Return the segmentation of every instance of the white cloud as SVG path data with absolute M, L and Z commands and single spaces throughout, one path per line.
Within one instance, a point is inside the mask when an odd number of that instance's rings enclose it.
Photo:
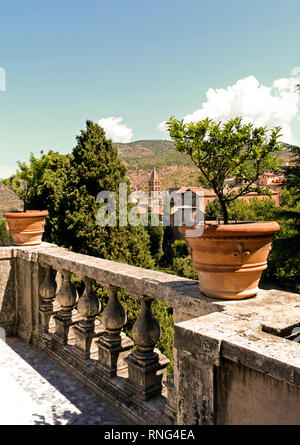
M 122 124 L 123 118 L 121 117 L 110 117 L 104 118 L 99 120 L 98 124 L 104 129 L 108 138 L 112 139 L 113 142 L 117 142 L 126 143 L 130 142 L 133 136 L 133 131 L 124 124 Z
M 199 121 L 207 117 L 216 121 L 226 121 L 234 117 L 239 116 L 243 117 L 243 123 L 252 123 L 256 126 L 266 126 L 270 128 L 277 126 L 281 126 L 282 141 L 289 143 L 296 143 L 291 130 L 291 123 L 298 113 L 299 94 L 295 92 L 295 78 L 283 78 L 274 81 L 271 87 L 267 87 L 259 83 L 255 76 L 251 75 L 243 79 L 239 80 L 233 85 L 226 88 L 216 89 L 210 88 L 206 94 L 206 100 L 199 109 L 184 117 L 184 123 Z M 165 131 L 163 122 L 157 126 L 161 131 Z
M 5 179 L 9 177 L 14 173 L 16 172 L 17 167 L 10 166 L 4 165 L 0 165 L 0 179 Z
M 165 121 L 163 122 L 162 122 L 157 125 L 157 129 L 163 132 L 167 132 L 167 126 Z

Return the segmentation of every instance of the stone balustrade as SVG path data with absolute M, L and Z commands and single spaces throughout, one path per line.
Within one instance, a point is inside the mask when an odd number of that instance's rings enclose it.
M 249 406 L 259 405 L 261 419 L 265 419 L 264 402 L 274 403 L 274 398 L 282 396 L 285 400 L 285 406 L 278 405 L 274 417 L 278 421 L 281 410 L 293 423 L 300 413 L 299 407 L 300 395 L 300 345 L 285 339 L 294 327 L 300 325 L 299 295 L 273 290 L 261 290 L 256 298 L 239 301 L 228 301 L 209 298 L 200 293 L 197 281 L 75 253 L 51 244 L 43 243 L 34 247 L 0 246 L 0 326 L 4 327 L 7 335 L 17 335 L 41 348 L 74 376 L 108 401 L 133 423 L 160 424 L 201 424 L 232 423 L 235 416 L 242 424 L 241 413 L 252 421 L 255 417 L 244 405 L 242 412 L 238 405 L 242 403 L 237 392 L 242 390 L 243 379 L 249 383 Z M 156 348 L 160 335 L 160 327 L 152 312 L 153 299 L 162 299 L 174 311 L 174 373 L 167 378 L 166 370 L 169 360 Z M 132 339 L 125 334 L 127 315 L 119 299 L 120 288 L 138 300 L 141 308 L 132 328 Z M 108 300 L 105 307 L 94 292 L 96 284 L 108 290 Z M 257 398 L 263 387 L 270 391 L 259 404 Z M 81 280 L 80 293 L 74 285 L 72 275 Z

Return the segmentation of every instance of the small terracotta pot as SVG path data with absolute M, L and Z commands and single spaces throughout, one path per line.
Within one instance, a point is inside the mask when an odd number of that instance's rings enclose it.
M 274 233 L 280 229 L 278 222 L 254 222 L 222 224 L 211 222 L 205 222 L 203 235 L 194 237 L 185 236 L 189 252 L 192 257 L 193 267 L 197 270 L 198 274 L 201 292 L 210 297 L 225 299 L 242 299 L 252 297 L 257 294 L 259 281 L 262 273 L 267 267 L 267 258 L 271 249 L 271 244 Z M 186 235 L 186 231 L 191 229 L 184 226 L 178 230 Z
M 30 210 L 24 212 L 5 212 L 4 215 L 7 220 L 11 237 L 12 235 L 13 244 L 19 246 L 28 246 L 37 245 L 41 243 L 42 238 L 44 230 L 45 220 L 46 216 L 48 215 L 48 211 Z

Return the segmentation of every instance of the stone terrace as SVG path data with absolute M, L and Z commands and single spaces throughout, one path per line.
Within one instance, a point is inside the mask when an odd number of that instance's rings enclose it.
M 17 337 L 8 337 L 6 342 L 0 339 L 0 390 L 2 402 L 0 406 L 0 425 L 122 425 L 127 424 L 123 418 L 104 403 L 92 392 L 72 377 L 58 364 L 38 348 Z
M 256 297 L 248 300 L 228 301 L 209 298 L 200 293 L 197 282 L 175 276 L 74 253 L 54 245 L 44 243 L 36 247 L 20 247 L 8 246 L 0 248 L 0 326 L 4 327 L 8 342 L 1 345 L 12 360 L 2 360 L 2 368 L 9 382 L 22 362 L 30 375 L 40 372 L 25 385 L 32 395 L 34 409 L 25 403 L 24 410 L 15 413 L 17 420 L 33 423 L 39 419 L 45 423 L 65 422 L 78 423 L 121 423 L 126 421 L 133 424 L 300 424 L 300 345 L 290 340 L 294 328 L 300 326 L 300 295 L 274 290 L 260 290 Z M 174 310 L 174 374 L 166 378 L 168 360 L 156 347 L 161 330 L 151 311 L 151 302 L 156 298 L 163 300 Z M 139 300 L 142 308 L 133 328 L 133 340 L 127 337 L 123 331 L 127 317 L 118 298 L 118 289 L 122 289 Z M 94 281 L 109 290 L 109 302 L 102 311 L 91 287 Z M 42 378 L 55 396 L 49 404 L 36 403 L 39 397 L 47 399 L 46 391 L 40 390 Z M 83 281 L 85 289 L 79 298 L 70 278 L 72 273 Z M 52 379 L 56 371 L 55 365 L 61 367 L 62 379 Z M 29 360 L 25 363 L 26 357 L 34 357 L 35 368 Z M 51 371 L 47 375 L 42 372 L 43 366 Z M 101 322 L 97 319 L 100 310 Z

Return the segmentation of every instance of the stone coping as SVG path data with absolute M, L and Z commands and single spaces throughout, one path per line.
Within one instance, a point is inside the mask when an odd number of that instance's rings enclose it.
M 38 246 L 8 246 L 0 247 L 0 259 L 11 258 L 18 258 L 51 266 L 59 271 L 66 270 L 71 272 L 80 277 L 86 276 L 105 286 L 112 285 L 122 288 L 134 296 L 147 296 L 164 300 L 170 307 L 182 309 L 192 318 L 213 312 L 225 312 L 237 317 L 263 319 L 266 324 L 266 331 L 272 329 L 268 324 L 268 311 L 265 310 L 266 306 L 277 305 L 282 318 L 287 312 L 289 321 L 296 305 L 300 305 L 299 295 L 287 292 L 273 290 L 269 291 L 260 289 L 256 297 L 245 300 L 222 300 L 208 297 L 200 292 L 198 281 L 188 279 L 174 275 L 121 263 L 72 252 L 53 244 L 43 242 Z M 281 319 L 277 318 L 277 330 L 284 329 L 286 322 L 283 322 L 283 327 L 278 327 Z
M 219 367 L 224 358 L 243 365 L 293 385 L 300 387 L 300 344 L 270 333 L 263 331 L 263 322 L 264 314 L 261 312 L 261 317 L 257 319 L 253 313 L 246 317 L 234 315 L 229 313 L 214 313 L 176 324 L 174 328 L 176 332 L 174 346 L 179 349 L 185 350 L 192 354 L 196 359 L 207 361 Z M 276 304 L 265 309 L 268 314 L 268 324 L 272 325 L 272 316 L 275 327 L 280 313 Z M 298 298 L 298 305 L 295 309 L 294 317 L 298 319 L 298 325 L 300 325 L 300 307 Z M 294 320 L 291 321 L 293 327 Z

